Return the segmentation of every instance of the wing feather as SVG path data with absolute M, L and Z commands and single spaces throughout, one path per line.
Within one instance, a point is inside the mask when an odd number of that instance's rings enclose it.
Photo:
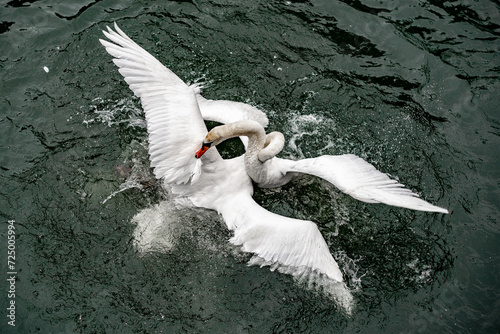
M 241 192 L 233 195 L 217 209 L 222 215 L 229 229 L 234 232 L 234 236 L 230 239 L 231 243 L 254 255 L 249 262 L 250 265 L 270 266 L 271 270 L 276 270 L 293 276 L 300 281 L 310 283 L 310 286 L 321 290 L 336 301 L 349 315 L 354 307 L 353 297 L 343 280 L 343 276 L 326 243 L 314 222 L 284 217 L 270 212 L 260 206 L 254 201 L 249 193 Z
M 343 192 L 361 201 L 369 203 L 383 203 L 389 205 L 402 207 L 416 210 L 434 212 L 448 213 L 448 210 L 431 204 L 418 197 L 418 194 L 414 193 L 387 175 L 379 171 L 372 165 L 361 158 L 351 154 L 335 156 L 323 156 L 316 158 L 306 159 L 291 163 L 285 162 L 281 158 L 283 170 L 286 172 L 290 171 L 310 174 L 325 179 L 334 185 Z
M 190 86 L 196 93 L 201 112 L 205 120 L 213 121 L 225 124 L 231 123 L 242 120 L 254 120 L 266 128 L 268 124 L 268 119 L 265 113 L 253 106 L 247 103 L 225 100 L 212 100 L 204 98 L 201 94 L 201 86 L 197 84 L 194 84 Z
M 234 231 L 234 237 L 229 241 L 235 245 L 241 246 L 242 250 L 254 254 L 251 264 L 269 265 L 273 268 L 294 275 L 302 274 L 306 271 L 311 271 L 324 275 L 338 282 L 343 282 L 342 274 L 337 264 L 333 258 L 325 241 L 314 222 L 285 217 L 270 212 L 263 208 L 254 201 L 249 194 L 240 193 L 233 196 L 222 204 L 218 210 L 222 215 L 229 229 Z
M 152 167 L 157 178 L 163 178 L 170 183 L 181 184 L 195 181 L 200 174 L 201 166 L 201 161 L 195 158 L 195 154 L 207 132 L 198 105 L 195 92 L 170 70 L 164 66 L 154 57 L 134 42 L 115 24 L 114 31 L 108 27 L 108 31 L 102 31 L 109 41 L 99 40 L 110 54 L 114 57 L 113 61 L 119 67 L 119 71 L 135 95 L 140 98 L 146 117 L 150 144 L 149 151 Z

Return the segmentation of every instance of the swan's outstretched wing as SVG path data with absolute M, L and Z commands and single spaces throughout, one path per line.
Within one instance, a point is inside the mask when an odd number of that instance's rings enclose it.
M 115 32 L 108 27 L 108 31 L 102 31 L 110 41 L 100 40 L 106 49 L 114 58 L 114 62 L 133 92 L 140 98 L 145 113 L 149 137 L 149 150 L 151 165 L 157 178 L 164 178 L 168 183 L 182 184 L 196 181 L 201 171 L 201 160 L 194 157 L 208 131 L 201 116 L 196 97 L 195 92 L 170 70 L 161 64 L 158 60 L 134 42 L 114 24 Z M 215 149 L 210 154 L 217 154 Z
M 350 315 L 354 305 L 353 296 L 344 283 L 342 274 L 336 262 L 333 258 L 323 237 L 313 222 L 284 217 L 267 211 L 255 202 L 249 193 L 240 191 L 224 202 L 217 208 L 222 215 L 229 229 L 234 232 L 234 236 L 229 240 L 233 245 L 240 246 L 243 251 L 254 254 L 249 263 L 251 265 L 269 266 L 273 270 L 292 275 L 300 281 L 310 282 L 314 286 L 333 298 Z
M 343 192 L 361 201 L 369 203 L 383 203 L 389 205 L 402 207 L 422 211 L 449 213 L 446 209 L 435 206 L 419 198 L 418 195 L 407 189 L 403 185 L 392 179 L 387 175 L 379 171 L 372 165 L 361 158 L 351 154 L 336 156 L 324 156 L 292 162 L 280 159 L 278 160 L 284 171 L 297 172 L 311 174 L 329 181 Z
M 217 123 L 227 124 L 243 120 L 253 120 L 261 124 L 264 128 L 267 127 L 269 121 L 266 115 L 262 111 L 255 107 L 246 103 L 226 100 L 212 100 L 204 98 L 201 94 L 201 85 L 195 84 L 189 86 L 195 91 L 202 116 L 204 120 L 219 122 Z
M 221 204 L 218 210 L 222 215 L 229 229 L 234 231 L 234 237 L 230 239 L 231 243 L 241 247 L 243 251 L 255 254 L 250 264 L 270 265 L 274 269 L 297 276 L 310 271 L 325 275 L 338 282 L 343 282 L 342 274 L 337 264 L 333 258 L 326 243 L 314 222 L 284 217 L 270 212 L 264 209 L 253 200 L 250 194 L 240 192 L 231 196 L 233 197 Z

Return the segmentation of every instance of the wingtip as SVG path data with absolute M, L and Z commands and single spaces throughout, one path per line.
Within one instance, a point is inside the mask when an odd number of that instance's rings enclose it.
M 423 203 L 427 205 L 422 206 L 422 211 L 433 212 L 438 213 L 449 214 L 449 211 L 445 208 L 436 205 L 430 204 L 431 203 L 424 201 L 422 198 Z
M 419 203 L 420 205 L 414 207 L 412 206 L 407 206 L 401 205 L 401 207 L 416 210 L 418 211 L 431 212 L 446 214 L 449 214 L 449 211 L 447 209 L 437 206 L 431 204 L 423 200 L 420 200 L 423 202 Z
M 450 214 L 449 210 L 443 208 L 439 208 L 442 210 L 438 211 L 439 212 L 445 214 Z
M 114 32 L 107 24 L 106 27 L 107 31 L 102 30 L 104 31 L 102 32 L 106 34 L 107 33 L 114 33 Z
M 126 35 L 119 27 L 115 21 L 113 24 L 115 31 L 119 34 L 123 36 L 127 36 Z
M 106 38 L 109 38 L 107 39 L 112 40 L 112 37 L 114 33 L 112 30 L 107 31 L 103 30 L 102 32 Z M 109 27 L 108 28 L 109 30 Z
M 116 23 L 117 22 L 113 22 L 113 25 L 115 29 L 114 31 L 109 25 L 106 25 L 106 29 L 101 31 L 107 38 L 111 38 L 108 36 L 112 35 L 117 34 L 117 31 L 120 31 Z

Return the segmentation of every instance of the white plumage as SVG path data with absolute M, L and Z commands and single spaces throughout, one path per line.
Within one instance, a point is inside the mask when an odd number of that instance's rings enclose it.
M 312 222 L 279 216 L 260 207 L 252 198 L 253 189 L 252 180 L 262 187 L 280 186 L 288 182 L 295 173 L 308 173 L 329 181 L 345 193 L 359 200 L 370 203 L 383 203 L 417 210 L 447 213 L 447 210 L 430 204 L 362 159 L 353 155 L 329 156 L 293 161 L 274 157 L 283 148 L 284 138 L 280 133 L 265 134 L 264 128 L 268 122 L 267 117 L 259 109 L 240 102 L 207 100 L 201 96 L 200 87 L 196 85 L 188 86 L 172 72 L 123 33 L 115 24 L 115 31 L 109 28 L 103 33 L 112 42 L 100 40 L 110 54 L 130 88 L 140 99 L 145 113 L 149 137 L 149 155 L 156 178 L 163 178 L 175 194 L 189 198 L 194 205 L 218 211 L 223 217 L 228 228 L 235 233 L 230 242 L 253 254 L 251 264 L 265 265 L 296 276 L 314 274 L 330 279 L 343 287 L 343 306 L 350 308 L 352 297 L 345 288 L 341 273 L 316 225 Z M 247 151 L 243 156 L 226 160 L 222 159 L 215 148 L 210 149 L 198 160 L 195 155 L 203 142 L 214 142 L 214 146 L 226 139 L 236 136 L 246 136 L 245 144 Z M 203 119 L 217 121 L 227 125 L 214 128 L 208 135 Z

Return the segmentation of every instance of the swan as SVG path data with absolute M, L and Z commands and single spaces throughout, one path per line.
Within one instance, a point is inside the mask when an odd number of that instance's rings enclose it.
M 172 189 L 172 193 L 188 199 L 195 206 L 214 210 L 221 214 L 228 229 L 234 233 L 229 242 L 254 255 L 248 264 L 268 265 L 273 269 L 299 277 L 315 273 L 345 287 L 343 276 L 326 243 L 314 222 L 281 216 L 264 209 L 253 200 L 253 182 L 262 187 L 276 187 L 286 184 L 296 173 L 305 173 L 317 176 L 333 184 L 343 192 L 359 200 L 369 203 L 382 203 L 417 210 L 444 213 L 449 213 L 446 209 L 430 204 L 364 160 L 354 155 L 324 156 L 296 161 L 275 157 L 284 147 L 285 137 L 279 132 L 266 133 L 267 117 L 259 109 L 240 102 L 207 100 L 202 97 L 200 87 L 193 85 L 189 86 L 154 57 L 130 39 L 115 23 L 114 30 L 108 27 L 104 34 L 108 40 L 100 40 L 132 91 L 140 98 L 147 124 L 150 161 L 156 178 L 161 179 Z M 232 137 L 245 138 L 246 153 L 231 159 L 222 159 L 215 146 Z M 223 124 L 208 132 L 203 119 L 215 120 Z

